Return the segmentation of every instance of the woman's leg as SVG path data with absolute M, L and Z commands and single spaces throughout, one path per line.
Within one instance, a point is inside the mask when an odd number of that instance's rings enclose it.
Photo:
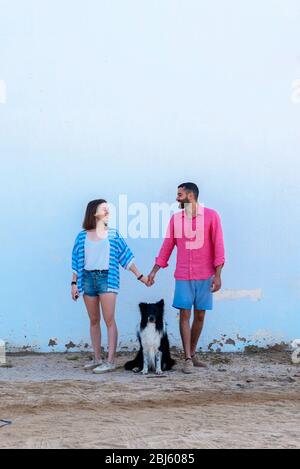
M 102 308 L 103 317 L 107 327 L 108 331 L 108 346 L 109 344 L 108 361 L 110 363 L 114 363 L 116 353 L 118 337 L 118 333 L 115 319 L 115 315 L 116 301 L 117 295 L 114 293 L 108 293 L 100 295 L 100 300 Z
M 90 331 L 92 343 L 93 348 L 95 356 L 95 361 L 98 362 L 101 360 L 101 343 L 100 314 L 100 310 L 99 297 L 92 297 L 84 294 L 84 299 L 87 310 L 89 315 L 90 321 Z

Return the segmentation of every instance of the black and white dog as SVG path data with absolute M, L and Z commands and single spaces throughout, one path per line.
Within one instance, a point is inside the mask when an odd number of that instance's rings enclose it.
M 158 375 L 163 374 L 164 371 L 171 370 L 175 363 L 175 361 L 171 358 L 169 341 L 164 321 L 164 299 L 155 304 L 141 303 L 139 306 L 141 314 L 141 320 L 138 332 L 138 338 L 140 345 L 140 349 L 135 359 L 126 363 L 124 368 L 127 370 L 131 370 L 137 373 L 142 372 L 145 376 L 150 370 L 154 370 Z

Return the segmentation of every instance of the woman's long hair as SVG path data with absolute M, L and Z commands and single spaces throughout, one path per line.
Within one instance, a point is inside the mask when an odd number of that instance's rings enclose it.
M 94 230 L 96 227 L 96 219 L 95 215 L 100 204 L 107 203 L 107 201 L 103 199 L 98 199 L 90 202 L 89 203 L 87 207 L 83 224 L 83 229 L 88 231 L 89 230 Z

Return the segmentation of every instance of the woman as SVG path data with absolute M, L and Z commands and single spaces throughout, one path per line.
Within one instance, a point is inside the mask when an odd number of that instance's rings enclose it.
M 73 272 L 72 287 L 72 298 L 76 302 L 82 293 L 89 316 L 91 337 L 94 354 L 94 361 L 85 366 L 85 370 L 92 370 L 97 374 L 114 370 L 116 366 L 115 362 L 118 334 L 115 318 L 116 300 L 119 289 L 119 264 L 124 268 L 131 271 L 139 281 L 147 285 L 148 278 L 141 274 L 134 263 L 134 256 L 124 240 L 117 230 L 108 228 L 109 214 L 108 202 L 101 199 L 90 202 L 87 207 L 83 225 L 83 229 L 76 238 L 72 254 L 72 268 Z M 101 332 L 100 323 L 101 315 L 100 308 L 107 327 L 109 349 L 107 362 L 103 362 L 101 358 Z

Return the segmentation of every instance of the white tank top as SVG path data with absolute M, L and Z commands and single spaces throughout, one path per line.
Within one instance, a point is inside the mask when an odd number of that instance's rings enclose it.
M 110 245 L 108 237 L 102 240 L 95 241 L 91 241 L 86 235 L 85 248 L 85 270 L 91 271 L 92 270 L 109 270 L 110 249 Z

